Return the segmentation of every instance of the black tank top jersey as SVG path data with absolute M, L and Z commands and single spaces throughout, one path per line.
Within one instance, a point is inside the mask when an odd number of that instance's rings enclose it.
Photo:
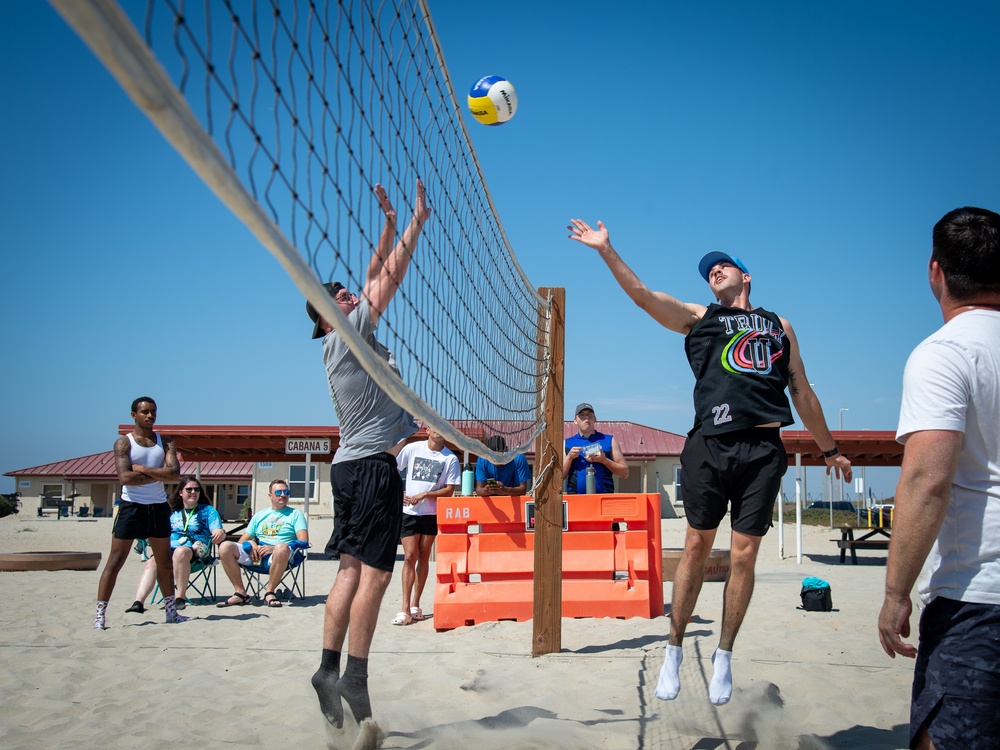
M 695 429 L 700 428 L 704 434 L 719 434 L 770 423 L 779 423 L 784 426 L 794 423 L 785 389 L 788 383 L 789 344 L 777 315 L 761 308 L 751 311 L 726 307 L 713 303 L 685 338 L 685 350 L 696 381 L 694 391 Z

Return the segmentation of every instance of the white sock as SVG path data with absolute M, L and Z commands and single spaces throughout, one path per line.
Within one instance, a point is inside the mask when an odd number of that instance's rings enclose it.
M 654 693 L 656 697 L 662 700 L 672 700 L 676 698 L 680 689 L 679 669 L 683 658 L 683 652 L 682 647 L 668 644 L 665 650 L 665 658 Z
M 713 655 L 714 674 L 709 686 L 709 696 L 712 703 L 716 705 L 724 705 L 730 700 L 733 688 L 732 681 L 731 660 L 732 652 L 717 649 Z

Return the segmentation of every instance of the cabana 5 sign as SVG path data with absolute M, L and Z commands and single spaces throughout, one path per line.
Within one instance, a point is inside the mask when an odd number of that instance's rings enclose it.
M 325 439 L 287 438 L 285 448 L 286 454 L 326 454 L 331 452 L 331 440 Z

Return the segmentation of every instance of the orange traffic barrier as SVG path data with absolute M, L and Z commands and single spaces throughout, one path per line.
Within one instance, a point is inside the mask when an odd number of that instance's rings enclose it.
M 434 620 L 435 629 L 442 630 L 489 621 L 532 619 L 533 613 L 534 532 L 526 530 L 526 504 L 531 497 L 462 497 L 439 498 Z M 566 617 L 655 617 L 663 614 L 663 597 L 659 494 L 654 494 L 566 495 L 568 528 L 562 535 L 562 615 Z

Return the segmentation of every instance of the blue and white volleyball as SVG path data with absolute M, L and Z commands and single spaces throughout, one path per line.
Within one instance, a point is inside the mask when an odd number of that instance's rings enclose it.
M 481 123 L 493 126 L 502 124 L 510 120 L 515 114 L 517 107 L 517 96 L 513 85 L 507 80 L 499 76 L 485 76 L 475 83 L 470 90 L 468 97 L 468 106 L 473 117 Z

